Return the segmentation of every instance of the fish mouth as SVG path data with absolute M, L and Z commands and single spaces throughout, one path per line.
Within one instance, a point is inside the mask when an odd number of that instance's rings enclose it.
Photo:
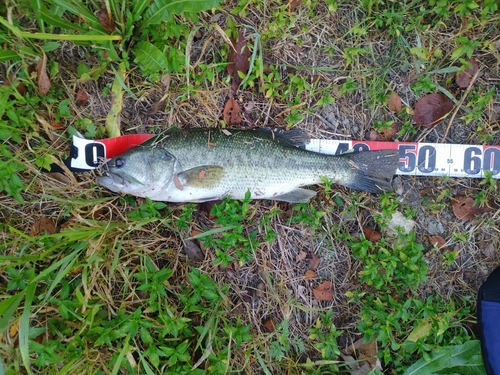
M 114 192 L 121 192 L 126 185 L 126 182 L 124 178 L 118 175 L 111 173 L 107 173 L 106 176 L 100 176 L 96 178 L 96 182 L 97 184 L 106 188 Z
M 130 175 L 125 173 L 115 173 L 107 170 L 105 176 L 101 176 L 96 179 L 97 184 L 105 187 L 115 192 L 122 192 L 128 189 L 139 186 L 145 186 L 142 182 Z

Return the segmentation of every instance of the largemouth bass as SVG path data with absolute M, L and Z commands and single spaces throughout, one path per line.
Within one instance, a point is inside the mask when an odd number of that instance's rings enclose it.
M 174 202 L 201 202 L 220 199 L 229 196 L 235 199 L 242 199 L 249 190 L 253 199 L 270 199 L 289 202 L 306 202 L 317 193 L 300 187 L 321 182 L 321 177 L 326 177 L 337 183 L 353 189 L 376 193 L 391 189 L 391 180 L 396 170 L 399 158 L 398 152 L 394 150 L 352 152 L 339 155 L 327 155 L 302 149 L 309 139 L 300 131 L 243 130 L 191 129 L 187 130 L 170 130 L 149 139 L 143 143 L 108 161 L 102 168 L 108 175 L 97 178 L 97 184 L 116 192 L 129 194 L 154 200 Z

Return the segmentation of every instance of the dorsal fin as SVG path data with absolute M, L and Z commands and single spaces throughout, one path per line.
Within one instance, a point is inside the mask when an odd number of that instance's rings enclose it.
M 298 129 L 293 128 L 287 131 L 285 128 L 260 128 L 254 130 L 254 131 L 263 133 L 288 144 L 296 147 L 303 148 L 310 142 L 310 137 L 305 131 Z

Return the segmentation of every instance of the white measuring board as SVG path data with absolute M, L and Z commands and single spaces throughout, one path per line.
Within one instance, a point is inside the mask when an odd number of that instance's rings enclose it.
M 385 142 L 369 141 L 312 139 L 305 149 L 322 153 L 337 155 L 351 149 L 361 151 L 391 149 L 398 150 L 400 156 L 398 168 L 396 174 L 402 175 L 425 176 L 439 176 L 483 178 L 485 170 L 491 172 L 494 178 L 500 178 L 500 146 L 466 145 L 434 143 L 400 142 Z

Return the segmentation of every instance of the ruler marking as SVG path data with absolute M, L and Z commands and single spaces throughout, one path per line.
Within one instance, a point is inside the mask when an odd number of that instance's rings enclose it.
M 400 157 L 396 174 L 400 175 L 421 176 L 438 176 L 484 178 L 485 170 L 490 171 L 494 178 L 500 178 L 500 146 L 465 145 L 407 142 L 394 142 L 323 140 L 313 139 L 306 149 L 327 154 L 337 154 L 347 151 L 347 149 L 361 150 L 372 150 L 389 149 L 398 150 Z

